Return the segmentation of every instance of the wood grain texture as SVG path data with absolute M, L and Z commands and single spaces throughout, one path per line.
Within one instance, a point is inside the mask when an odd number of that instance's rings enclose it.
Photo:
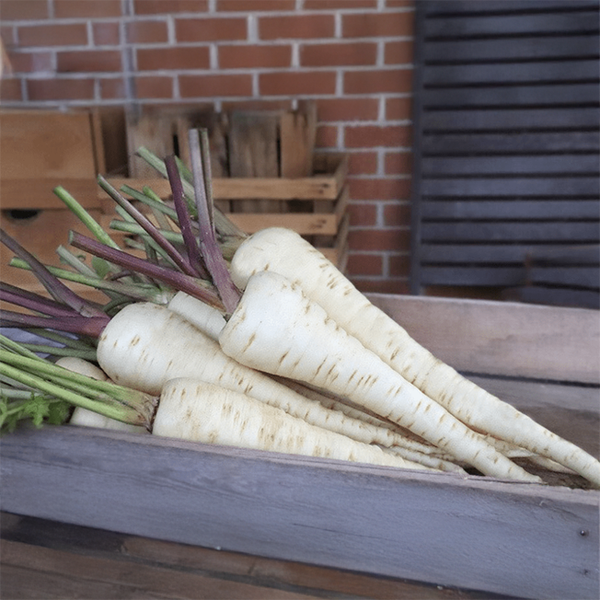
M 131 534 L 245 553 L 438 584 L 532 598 L 598 597 L 599 492 L 501 482 L 484 478 L 420 473 L 218 447 L 71 427 L 49 428 L 20 432 L 1 440 L 3 489 L 1 510 Z
M 10 560 L 4 560 L 2 567 L 2 588 L 12 598 L 39 598 L 40 592 L 50 588 L 58 598 L 75 597 L 74 593 L 60 595 L 60 587 L 43 582 L 64 573 L 71 586 L 75 584 L 70 561 L 72 555 L 89 557 L 87 577 L 82 582 L 78 597 L 92 597 L 109 577 L 114 582 L 120 574 L 119 587 L 103 598 L 147 597 L 163 597 L 165 581 L 178 580 L 182 573 L 196 577 L 199 588 L 182 597 L 195 598 L 207 591 L 215 597 L 238 600 L 264 589 L 264 598 L 274 595 L 290 597 L 292 592 L 300 597 L 341 598 L 370 598 L 374 600 L 416 600 L 489 599 L 489 594 L 473 591 L 452 589 L 349 571 L 328 568 L 289 561 L 280 561 L 249 555 L 155 540 L 39 519 L 1 513 L 1 539 L 10 542 Z M 29 548 L 36 552 L 43 548 L 46 564 L 51 562 L 49 570 L 32 570 Z M 145 573 L 150 568 L 160 570 L 161 579 L 140 580 L 138 573 Z M 110 576 L 104 571 L 109 560 Z M 168 590 L 174 596 L 176 587 Z M 202 579 L 211 579 L 208 586 Z M 101 571 L 93 572 L 94 566 Z M 94 558 L 103 559 L 97 563 Z
M 441 359 L 459 370 L 466 370 L 470 372 L 596 384 L 600 383 L 600 320 L 597 310 L 528 305 L 518 303 L 370 294 L 368 298 L 398 322 L 420 343 Z

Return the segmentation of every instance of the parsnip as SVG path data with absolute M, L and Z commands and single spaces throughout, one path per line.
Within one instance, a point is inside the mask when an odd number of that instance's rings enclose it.
M 438 404 L 431 400 L 334 322 L 321 306 L 309 300 L 299 287 L 277 273 L 262 271 L 249 278 L 240 303 L 221 332 L 219 340 L 224 352 L 239 362 L 255 369 L 305 382 L 347 398 L 404 427 L 461 460 L 478 468 L 482 473 L 498 477 L 531 481 L 540 481 L 510 461 Z
M 338 269 L 317 250 L 293 231 L 282 228 L 268 228 L 255 234 L 242 243 L 232 259 L 232 276 L 237 286 L 243 289 L 251 274 L 265 270 L 280 273 L 299 285 L 307 296 L 320 305 L 341 326 L 410 382 L 470 427 L 523 447 L 573 470 L 600 487 L 600 463 L 586 452 L 545 428 L 507 403 L 492 395 L 458 373 L 412 339 L 406 330 L 370 302 Z
M 311 424 L 342 434 L 364 443 L 376 443 L 388 446 L 394 445 L 400 439 L 394 432 L 348 417 L 341 412 L 329 409 L 297 393 L 257 370 L 246 367 L 225 354 L 218 343 L 203 333 L 188 321 L 165 307 L 148 303 L 137 303 L 126 306 L 114 316 L 99 338 L 97 350 L 98 363 L 111 379 L 118 384 L 140 390 L 150 394 L 159 395 L 168 380 L 179 377 L 194 377 L 245 394 L 276 407 Z
M 153 426 L 153 435 L 179 438 L 212 444 L 318 457 L 419 470 L 429 470 L 424 466 L 382 451 L 379 447 L 358 442 L 347 437 L 310 424 L 279 409 L 243 394 L 191 378 L 177 378 L 167 382 L 162 390 L 159 407 Z

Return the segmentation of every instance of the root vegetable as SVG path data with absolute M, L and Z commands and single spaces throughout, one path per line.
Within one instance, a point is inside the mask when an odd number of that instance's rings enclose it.
M 307 296 L 320 305 L 343 328 L 424 393 L 472 428 L 518 445 L 571 469 L 600 487 L 600 462 L 581 449 L 545 428 L 507 403 L 492 395 L 458 373 L 453 368 L 434 357 L 431 353 L 411 338 L 407 331 L 373 304 L 329 261 L 317 250 L 293 231 L 282 228 L 269 228 L 255 234 L 242 243 L 232 260 L 232 276 L 237 286 L 243 288 L 252 274 L 264 270 L 280 273 L 299 285 Z
M 249 278 L 241 301 L 219 336 L 219 341 L 225 353 L 248 367 L 307 383 L 347 398 L 404 427 L 461 460 L 478 468 L 482 473 L 502 478 L 540 481 L 502 455 L 442 407 L 427 397 L 332 320 L 321 306 L 309 300 L 296 285 L 277 273 L 262 271 Z
M 154 435 L 178 438 L 206 443 L 325 458 L 372 464 L 422 470 L 426 467 L 382 451 L 379 447 L 361 443 L 344 436 L 310 424 L 303 420 L 292 416 L 279 409 L 239 393 L 195 379 L 178 378 L 165 383 L 153 428 Z

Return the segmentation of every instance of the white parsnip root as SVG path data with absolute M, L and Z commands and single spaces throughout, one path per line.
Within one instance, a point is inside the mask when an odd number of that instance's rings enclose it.
M 528 473 L 493 448 L 478 434 L 468 428 L 442 407 L 427 397 L 332 320 L 321 306 L 309 300 L 299 287 L 277 273 L 262 271 L 249 278 L 241 301 L 219 336 L 219 341 L 224 352 L 239 362 L 255 369 L 305 382 L 347 398 L 404 427 L 428 441 L 478 469 L 485 474 L 501 478 L 540 482 L 539 478 Z
M 405 329 L 369 301 L 326 257 L 293 231 L 282 228 L 267 228 L 250 237 L 239 248 L 232 260 L 232 276 L 237 286 L 243 289 L 253 274 L 264 270 L 279 273 L 299 285 L 307 296 L 323 307 L 330 317 L 411 383 L 459 419 L 474 429 L 515 444 L 554 461 L 574 471 L 600 487 L 600 462 L 578 447 L 550 431 L 516 409 L 478 386 L 435 357 L 412 338 Z
M 376 446 L 361 443 L 342 435 L 325 430 L 243 394 L 195 379 L 177 378 L 165 383 L 153 428 L 153 435 L 173 437 L 212 444 L 318 457 L 408 469 L 427 470 L 424 466 L 384 452 Z
M 100 337 L 97 350 L 98 363 L 115 383 L 158 396 L 167 382 L 171 379 L 183 377 L 199 379 L 241 393 L 278 408 L 295 417 L 303 419 L 308 423 L 367 444 L 373 443 L 390 446 L 400 442 L 402 437 L 387 429 L 369 424 L 348 416 L 342 412 L 326 408 L 316 401 L 311 400 L 275 381 L 265 374 L 241 364 L 224 353 L 218 343 L 179 315 L 162 306 L 146 303 L 136 303 L 123 308 L 111 321 Z

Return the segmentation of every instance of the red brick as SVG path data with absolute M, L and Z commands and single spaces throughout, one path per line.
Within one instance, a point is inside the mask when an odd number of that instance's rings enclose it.
M 410 119 L 412 116 L 412 99 L 408 97 L 403 98 L 387 98 L 385 108 L 385 116 L 387 120 L 399 120 Z
M 412 89 L 412 69 L 391 69 L 387 70 L 371 70 L 349 71 L 344 74 L 344 93 L 348 94 L 401 93 L 409 93 Z
M 352 254 L 348 256 L 347 271 L 349 276 L 375 276 L 383 274 L 383 257 L 379 254 Z
M 408 201 L 404 201 L 402 202 L 396 202 L 385 206 L 383 210 L 384 224 L 386 226 L 399 226 L 410 227 L 410 205 Z
M 380 12 L 376 13 L 355 13 L 342 15 L 342 31 L 343 37 L 390 37 L 407 36 L 412 35 L 413 31 L 413 24 L 414 16 L 412 12 Z
M 83 51 L 61 52 L 57 52 L 57 72 L 61 73 L 68 72 L 108 72 L 121 70 L 121 55 L 120 51 L 114 50 L 94 50 L 90 51 Z
M 409 233 L 408 229 L 403 228 L 373 229 L 356 228 L 350 229 L 348 237 L 349 247 L 354 251 L 408 251 L 410 243 Z
M 304 10 L 328 10 L 377 8 L 377 0 L 304 0 Z
M 389 175 L 402 174 L 412 174 L 412 153 L 407 151 L 405 152 L 390 152 L 385 155 L 384 168 L 385 173 Z
M 82 23 L 74 23 L 70 24 L 50 24 L 26 26 L 19 27 L 19 44 L 22 46 L 86 45 L 88 41 L 86 24 Z
M 33 101 L 52 100 L 92 100 L 94 96 L 94 79 L 75 79 L 53 78 L 51 79 L 32 79 L 27 81 L 27 91 L 29 100 Z
M 0 36 L 4 44 L 5 48 L 8 48 L 16 43 L 15 31 L 15 27 L 11 26 L 4 25 L 0 27 Z
M 21 79 L 13 78 L 10 79 L 4 78 L 0 81 L 0 100 L 4 102 L 18 101 L 22 101 Z
M 193 13 L 196 12 L 206 12 L 208 9 L 208 0 L 134 0 L 134 10 L 136 15 L 165 14 L 171 14 L 185 12 Z
M 47 0 L 1 0 L 0 9 L 0 14 L 2 21 L 29 20 L 45 19 L 49 16 Z
M 289 67 L 291 64 L 291 46 L 287 45 L 268 45 L 264 46 L 252 45 L 236 45 L 234 46 L 219 46 L 218 51 L 219 68 L 223 69 L 238 68 L 268 68 Z
M 331 71 L 303 72 L 284 71 L 278 72 L 263 73 L 259 75 L 259 87 L 261 95 L 301 95 L 324 94 L 334 94 L 336 85 L 336 73 Z
M 386 8 L 410 8 L 414 9 L 415 0 L 386 0 Z
M 125 83 L 122 77 L 117 78 L 103 78 L 99 80 L 100 96 L 102 100 L 122 100 L 126 98 Z
M 316 146 L 319 148 L 337 148 L 338 134 L 338 128 L 335 126 L 327 126 L 319 125 L 317 129 L 316 138 Z
M 366 174 L 364 175 L 374 174 L 377 172 L 378 158 L 376 152 L 353 152 L 348 155 L 349 159 L 349 173 L 353 175 Z
M 410 273 L 410 256 L 406 254 L 395 254 L 389 257 L 388 268 L 390 277 L 404 277 L 408 278 Z
M 238 96 L 250 96 L 252 93 L 252 84 L 251 75 L 247 74 L 239 75 L 183 75 L 179 77 L 180 92 L 181 96 L 186 98 L 195 97 Z
M 27 73 L 51 71 L 54 69 L 51 53 L 43 52 L 8 52 L 11 68 L 13 73 Z
M 347 211 L 350 218 L 350 225 L 354 227 L 367 227 L 376 225 L 377 215 L 377 208 L 375 204 L 370 202 L 350 202 Z
M 349 182 L 350 195 L 353 200 L 407 200 L 410 196 L 410 180 L 404 179 L 352 178 Z
M 143 20 L 141 21 L 133 21 L 126 24 L 126 34 L 127 42 L 134 44 L 155 43 L 167 42 L 168 36 L 167 25 L 165 21 Z
M 394 147 L 410 145 L 411 128 L 408 126 L 387 126 L 363 125 L 361 126 L 347 126 L 345 132 L 345 145 L 349 148 L 365 148 L 381 146 L 389 146 Z
M 110 45 L 118 45 L 120 42 L 120 30 L 118 22 L 92 22 L 92 32 L 94 44 L 97 46 Z
M 271 11 L 276 10 L 277 12 L 290 11 L 294 10 L 296 5 L 295 0 L 217 0 L 216 10 L 222 12 L 230 11 L 241 12 L 264 11 Z
M 94 1 L 54 0 L 54 16 L 57 18 L 95 18 L 118 17 L 122 16 L 120 0 L 100 0 Z
M 245 40 L 247 37 L 247 26 L 246 19 L 242 18 L 204 18 L 200 19 L 177 19 L 175 25 L 176 37 L 179 42 L 199 42 L 229 40 Z
M 377 47 L 375 43 L 328 43 L 326 44 L 318 44 L 302 45 L 300 51 L 300 64 L 303 66 L 350 66 L 375 65 L 377 56 Z
M 397 294 L 405 294 L 409 293 L 409 285 L 407 280 L 403 279 L 395 279 L 387 278 L 383 280 L 375 280 L 373 279 L 363 280 L 359 278 L 353 278 L 352 282 L 361 292 L 366 293 Z
M 313 39 L 333 37 L 335 30 L 334 15 L 291 15 L 289 16 L 265 16 L 259 18 L 258 25 L 259 37 L 266 40 L 291 38 L 300 39 Z
M 140 76 L 135 78 L 135 90 L 138 98 L 159 98 L 164 99 L 173 97 L 173 78 L 164 76 Z
M 235 110 L 269 110 L 273 111 L 284 110 L 290 110 L 292 106 L 291 100 L 287 99 L 283 100 L 275 100 L 265 101 L 261 99 L 247 99 L 249 100 L 229 101 L 222 101 L 222 110 L 225 112 Z
M 207 46 L 197 47 L 191 47 L 176 46 L 165 48 L 137 49 L 137 63 L 138 69 L 142 71 L 147 70 L 169 69 L 173 70 L 184 69 L 205 69 L 210 67 L 210 59 L 209 50 Z
M 413 56 L 414 44 L 410 41 L 395 41 L 386 43 L 384 49 L 384 60 L 385 64 L 404 64 L 413 62 L 414 54 Z
M 356 121 L 367 120 L 371 121 L 377 119 L 379 108 L 379 102 L 377 98 L 347 98 L 317 99 L 317 111 L 319 120 L 324 122 L 331 121 Z

